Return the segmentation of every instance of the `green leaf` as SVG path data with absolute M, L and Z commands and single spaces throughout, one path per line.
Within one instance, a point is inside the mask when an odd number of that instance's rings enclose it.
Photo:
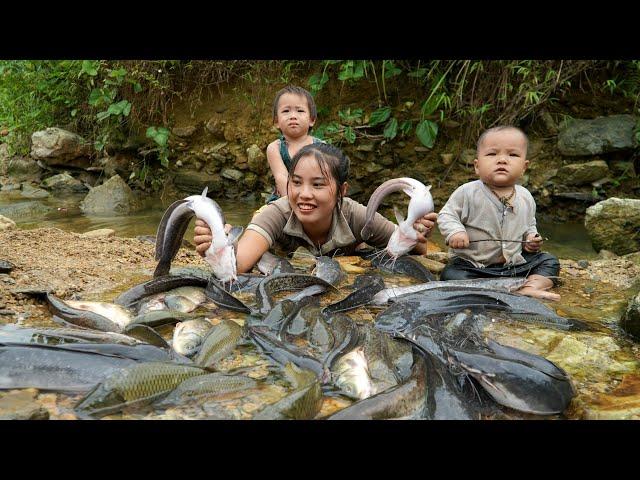
M 114 78 L 123 77 L 127 74 L 127 70 L 123 68 L 121 68 L 116 70 L 112 70 L 109 72 L 109 76 Z
M 400 68 L 396 67 L 393 61 L 387 60 L 384 61 L 385 70 L 384 77 L 387 78 L 387 79 L 400 74 L 402 71 Z
M 153 139 L 155 143 L 161 147 L 166 147 L 168 142 L 169 134 L 169 130 L 163 127 L 156 127 L 152 126 L 147 129 L 146 134 L 147 137 Z
M 133 85 L 134 93 L 140 93 L 143 89 L 140 83 L 139 82 L 135 82 Z
M 420 78 L 425 76 L 428 70 L 425 68 L 419 68 L 414 71 L 410 72 L 408 75 L 410 77 Z
M 406 135 L 411 131 L 413 124 L 411 120 L 404 120 L 400 125 L 400 130 L 403 135 Z
M 432 148 L 438 132 L 438 126 L 435 122 L 428 120 L 424 120 L 418 124 L 416 128 L 416 134 L 419 139 L 424 146 L 428 148 Z
M 308 84 L 311 88 L 312 93 L 314 94 L 320 91 L 329 80 L 329 76 L 326 72 L 322 72 L 322 74 L 315 74 L 310 77 Z
M 388 107 L 383 107 L 377 110 L 372 113 L 369 122 L 369 126 L 374 126 L 381 123 L 386 121 L 390 117 L 391 113 L 391 108 L 387 106 Z
M 85 60 L 82 62 L 80 75 L 85 74 L 93 77 L 97 75 L 99 65 L 99 61 L 95 61 Z
M 396 137 L 398 128 L 398 122 L 396 118 L 391 118 L 385 127 L 383 134 L 385 139 L 391 140 Z
M 352 144 L 354 143 L 356 138 L 355 131 L 350 127 L 346 127 L 344 132 L 344 136 L 348 143 Z

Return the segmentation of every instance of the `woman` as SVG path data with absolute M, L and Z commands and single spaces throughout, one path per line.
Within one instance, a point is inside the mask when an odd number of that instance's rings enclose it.
M 347 180 L 349 172 L 350 160 L 337 147 L 321 143 L 304 146 L 293 158 L 287 185 L 287 195 L 262 208 L 255 214 L 238 243 L 236 251 L 237 273 L 245 273 L 251 270 L 265 252 L 275 246 L 287 252 L 292 252 L 303 245 L 315 255 L 331 255 L 337 252 L 350 255 L 362 241 L 360 234 L 365 222 L 366 207 L 353 200 L 344 197 L 348 188 Z M 373 234 L 366 243 L 379 248 L 385 248 L 396 226 L 377 212 L 373 221 Z M 414 226 L 418 233 L 418 242 L 411 254 L 426 254 L 426 238 L 432 230 L 438 215 L 433 211 L 421 218 Z M 198 219 L 193 233 L 197 252 L 202 256 L 212 242 L 212 233 L 204 221 Z

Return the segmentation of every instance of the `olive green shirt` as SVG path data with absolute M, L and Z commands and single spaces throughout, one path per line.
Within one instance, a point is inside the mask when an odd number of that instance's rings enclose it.
M 315 255 L 327 255 L 339 249 L 338 253 L 348 255 L 352 254 L 356 246 L 363 242 L 360 232 L 365 224 L 366 207 L 349 198 L 344 198 L 341 207 L 336 206 L 334 212 L 327 242 L 319 246 L 313 244 L 304 231 L 297 217 L 292 211 L 287 197 L 283 197 L 263 207 L 254 215 L 247 228 L 259 233 L 268 241 L 270 248 L 275 247 L 288 252 L 292 252 L 302 245 Z M 373 221 L 373 236 L 366 242 L 372 246 L 382 248 L 386 247 L 390 237 L 395 230 L 396 225 L 376 212 Z
M 466 231 L 470 241 L 486 239 L 525 240 L 530 233 L 537 233 L 535 214 L 536 210 L 535 200 L 527 189 L 519 185 L 515 185 L 516 192 L 511 202 L 511 206 L 504 205 L 482 181 L 478 180 L 464 184 L 455 190 L 439 213 L 437 225 L 446 242 L 456 233 Z M 469 261 L 477 267 L 482 268 L 495 263 L 502 263 L 504 258 L 506 265 L 518 265 L 526 262 L 522 255 L 523 243 L 509 242 L 483 241 L 472 243 L 466 249 L 449 249 L 456 256 Z

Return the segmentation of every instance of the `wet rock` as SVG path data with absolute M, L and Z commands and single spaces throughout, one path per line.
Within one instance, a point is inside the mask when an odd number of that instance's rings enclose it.
M 414 258 L 428 268 L 431 272 L 436 273 L 440 273 L 445 267 L 445 263 L 421 256 L 414 256 Z
M 625 312 L 620 321 L 620 325 L 623 330 L 637 340 L 640 340 L 640 292 L 630 300 Z
M 244 175 L 243 173 L 238 170 L 229 168 L 226 168 L 222 170 L 221 175 L 224 179 L 225 178 L 235 181 L 239 181 Z
M 7 309 L 0 309 L 0 316 L 8 316 L 15 315 L 16 313 L 15 311 Z
M 585 163 L 575 163 L 566 165 L 557 170 L 557 182 L 566 185 L 585 185 L 607 176 L 609 173 L 609 169 L 607 163 L 602 160 L 595 160 Z
M 640 376 L 633 374 L 623 375 L 622 383 L 608 393 L 599 395 L 585 408 L 584 418 L 590 420 L 623 420 L 640 419 Z
M 53 191 L 56 194 L 79 193 L 85 192 L 89 190 L 83 183 L 67 173 L 60 173 L 62 174 L 55 175 L 46 179 L 41 183 L 43 187 Z
M 577 264 L 580 268 L 585 268 L 585 269 L 589 267 L 589 263 L 588 261 L 583 259 L 578 261 Z
M 35 399 L 37 393 L 37 389 L 23 389 L 25 390 L 11 391 L 0 397 L 0 420 L 47 420 L 49 417 L 49 412 L 38 403 Z
M 246 152 L 249 165 L 252 171 L 259 174 L 265 171 L 267 163 L 265 154 L 262 151 L 255 143 L 248 148 Z
M 607 375 L 618 372 L 626 373 L 634 369 L 634 365 L 629 362 L 618 362 L 608 354 L 619 350 L 613 339 L 609 337 L 600 337 L 596 339 L 587 339 L 579 340 L 573 336 L 566 334 L 550 353 L 545 357 L 567 371 L 571 375 L 578 375 L 583 374 L 588 371 L 592 374 L 598 373 Z
M 221 115 L 215 115 L 209 119 L 205 125 L 205 129 L 214 136 L 220 138 L 224 138 L 224 129 L 226 122 Z
M 221 178 L 217 173 L 200 172 L 196 170 L 185 168 L 176 173 L 174 179 L 174 184 L 180 191 L 192 194 L 199 194 L 208 186 L 210 192 L 218 192 L 223 190 L 224 181 Z
M 469 165 L 473 165 L 473 162 L 477 155 L 477 153 L 475 149 L 464 149 L 460 155 L 460 159 L 463 164 L 469 166 Z
M 11 262 L 4 260 L 0 260 L 0 272 L 1 274 L 5 274 L 9 273 L 15 268 L 14 266 Z
M 368 162 L 365 166 L 365 170 L 369 173 L 376 173 L 381 171 L 384 167 L 375 163 L 376 162 Z
M 601 117 L 591 120 L 576 119 L 569 122 L 561 131 L 558 136 L 558 148 L 561 154 L 568 156 L 579 156 L 594 155 L 632 149 L 636 146 L 634 131 L 637 121 L 636 117 L 629 115 L 614 115 L 606 117 Z
M 130 187 L 124 182 L 120 176 L 115 175 L 102 185 L 91 189 L 79 207 L 87 214 L 102 215 L 125 215 L 140 210 L 141 207 Z
M 437 261 L 441 263 L 447 263 L 453 256 L 453 254 L 446 252 L 437 251 L 435 252 L 429 252 L 426 254 L 426 258 Z
M 640 214 L 640 199 L 623 199 L 613 197 L 587 208 L 585 218 L 585 226 L 589 234 L 593 247 L 597 251 L 605 249 L 619 255 L 640 251 Z
M 29 184 L 22 184 L 21 196 L 25 198 L 32 199 L 45 198 L 49 196 L 49 192 L 40 188 L 34 187 Z
M 177 136 L 183 138 L 188 138 L 194 135 L 197 130 L 197 126 L 195 125 L 188 125 L 190 126 L 180 127 L 175 127 L 172 129 L 172 133 Z
M 13 229 L 16 228 L 16 223 L 11 219 L 0 214 L 0 231 L 5 230 Z
M 115 235 L 115 230 L 106 228 L 104 229 L 98 229 L 86 232 L 80 235 L 81 237 L 86 238 L 102 238 L 111 237 Z
M 611 170 L 615 176 L 620 177 L 626 176 L 631 178 L 636 177 L 636 173 L 633 161 L 612 161 L 610 165 Z
M 243 181 L 243 182 L 249 190 L 253 189 L 256 185 L 258 178 L 254 173 L 250 172 L 249 172 L 245 174 Z
M 32 133 L 32 139 L 31 156 L 36 159 L 42 160 L 45 164 L 50 165 L 72 166 L 80 168 L 87 168 L 90 164 L 89 156 L 91 151 L 89 145 L 83 138 L 76 134 L 56 127 L 52 127 L 44 130 Z
M 16 156 L 6 161 L 5 166 L 6 175 L 17 181 L 21 181 L 34 180 L 38 179 L 42 172 L 42 170 L 35 160 L 29 158 L 19 157 Z

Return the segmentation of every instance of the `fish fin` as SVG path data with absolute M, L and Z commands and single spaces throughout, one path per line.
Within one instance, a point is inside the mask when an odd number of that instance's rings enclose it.
M 397 207 L 397 206 L 394 205 L 394 214 L 396 218 L 396 220 L 398 224 L 399 225 L 405 221 L 403 220 L 405 220 L 403 215 Z
M 208 186 L 205 186 L 205 187 L 202 193 L 202 197 L 207 197 L 208 190 Z
M 233 226 L 227 236 L 227 240 L 229 245 L 232 245 L 236 243 L 242 234 L 244 229 L 240 226 L 235 226 L 234 228 Z

